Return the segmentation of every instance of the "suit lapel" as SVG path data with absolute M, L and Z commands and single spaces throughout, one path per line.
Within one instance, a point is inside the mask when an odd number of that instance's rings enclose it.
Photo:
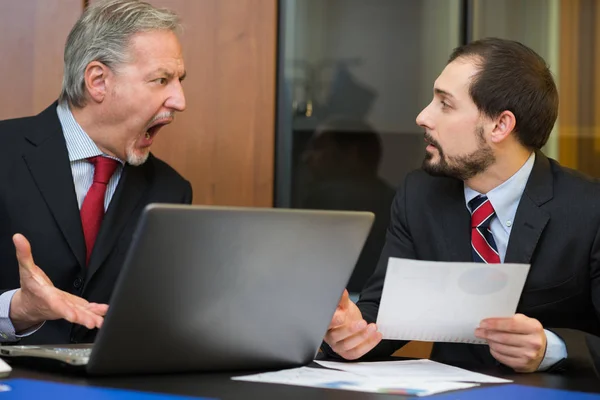
M 24 160 L 39 190 L 70 248 L 83 269 L 85 265 L 85 245 L 71 168 L 65 140 L 56 111 L 56 102 L 37 117 L 39 121 L 37 130 L 27 133 L 26 138 L 34 147 L 23 155 Z
M 440 219 L 442 231 L 446 246 L 446 251 L 443 253 L 448 255 L 448 259 L 440 260 L 441 261 L 471 261 L 472 257 L 470 240 L 470 214 L 466 207 L 464 192 L 464 185 L 462 181 L 452 179 L 448 180 L 449 184 L 443 191 L 444 195 L 438 197 L 439 201 L 438 208 L 440 211 Z
M 106 259 L 115 245 L 116 241 L 120 236 L 127 223 L 134 214 L 135 210 L 146 191 L 149 187 L 149 180 L 147 176 L 149 167 L 148 163 L 142 166 L 134 167 L 127 164 L 124 168 L 121 178 L 106 213 L 103 221 L 91 256 L 85 283 L 87 283 Z
M 553 198 L 553 179 L 549 160 L 540 151 L 536 151 L 536 157 L 535 162 L 524 192 L 519 204 L 510 236 L 504 263 L 530 263 L 533 254 L 540 238 L 550 218 L 547 212 L 539 207 Z

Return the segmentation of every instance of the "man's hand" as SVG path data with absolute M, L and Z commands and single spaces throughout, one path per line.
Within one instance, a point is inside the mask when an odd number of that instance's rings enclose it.
M 480 326 L 475 331 L 475 336 L 479 338 L 487 340 L 492 355 L 496 360 L 518 372 L 535 372 L 543 360 L 546 350 L 547 340 L 545 332 L 542 325 L 538 320 L 527 317 L 522 314 L 517 314 L 510 318 L 491 318 L 481 321 Z
M 344 358 L 350 360 L 358 359 L 375 347 L 381 341 L 382 337 L 375 324 L 367 324 L 358 308 L 350 299 L 347 290 L 345 290 L 335 312 L 325 337 L 325 342 L 338 354 Z
M 109 308 L 105 304 L 89 303 L 84 299 L 60 290 L 55 287 L 47 276 L 34 262 L 29 242 L 23 235 L 15 234 L 13 240 L 19 265 L 20 283 L 20 289 L 15 292 L 10 305 L 10 318 L 17 333 L 48 320 L 65 319 L 70 322 L 83 325 L 90 329 L 101 327 L 104 316 Z

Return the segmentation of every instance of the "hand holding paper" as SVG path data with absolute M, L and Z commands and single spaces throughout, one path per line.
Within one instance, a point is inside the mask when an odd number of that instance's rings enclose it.
M 517 264 L 493 264 L 424 261 L 390 258 L 384 283 L 382 297 L 377 320 L 377 325 L 384 339 L 433 341 L 438 342 L 488 343 L 485 338 L 475 336 L 475 330 L 482 320 L 489 318 L 513 318 L 529 269 L 529 265 Z
M 545 354 L 547 339 L 543 327 L 539 321 L 535 319 L 529 318 L 522 314 L 517 314 L 510 318 L 490 318 L 483 321 L 475 333 L 478 338 L 485 339 L 488 343 L 490 347 L 490 352 L 495 359 L 519 372 L 535 372 L 543 360 Z

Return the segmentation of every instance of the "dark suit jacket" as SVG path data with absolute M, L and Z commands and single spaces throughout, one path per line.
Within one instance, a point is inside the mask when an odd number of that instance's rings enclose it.
M 505 259 L 506 263 L 532 263 L 518 307 L 517 312 L 539 320 L 545 328 L 554 332 L 565 341 L 569 358 L 556 368 L 595 367 L 600 369 L 600 185 L 583 175 L 560 166 L 537 151 L 534 166 L 519 204 L 511 232 Z M 376 322 L 388 259 L 392 257 L 440 261 L 472 261 L 470 242 L 470 215 L 465 204 L 463 182 L 455 179 L 431 176 L 420 170 L 409 174 L 397 192 L 392 208 L 392 216 L 384 248 L 376 271 L 365 287 L 358 305 L 367 322 Z M 452 364 L 470 364 L 491 365 L 496 364 L 486 345 L 435 343 L 431 359 Z M 388 356 L 407 342 L 383 341 L 368 356 Z
M 147 204 L 156 202 L 169 203 L 191 203 L 192 195 L 191 185 L 169 166 L 151 155 L 145 164 L 139 167 L 125 166 L 101 227 L 88 267 L 85 266 L 85 244 L 68 154 L 55 103 L 37 116 L 11 120 L 0 121 L 0 292 L 20 287 L 19 276 L 12 235 L 21 232 L 30 241 L 35 262 L 59 289 L 82 297 L 91 302 L 108 303 L 141 212 Z M 38 332 L 21 340 L 21 343 L 51 343 L 92 342 L 97 330 L 90 331 L 63 321 L 47 321 Z

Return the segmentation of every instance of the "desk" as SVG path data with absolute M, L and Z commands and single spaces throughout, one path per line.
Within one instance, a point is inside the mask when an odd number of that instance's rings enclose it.
M 339 399 L 360 400 L 375 399 L 379 400 L 388 399 L 401 399 L 404 397 L 326 389 L 320 389 L 292 386 L 233 381 L 228 378 L 232 376 L 244 375 L 244 373 L 227 374 L 219 373 L 130 376 L 91 378 L 79 375 L 68 375 L 64 373 L 52 373 L 13 366 L 12 378 L 26 378 L 67 383 L 83 385 L 111 387 L 135 390 L 176 394 L 194 396 L 212 397 L 225 400 L 236 399 L 318 399 L 335 400 Z M 480 371 L 481 372 L 512 379 L 515 383 L 533 386 L 600 393 L 600 379 L 590 376 L 540 373 L 532 374 L 506 374 L 496 370 Z M 317 363 L 310 366 L 318 367 Z

